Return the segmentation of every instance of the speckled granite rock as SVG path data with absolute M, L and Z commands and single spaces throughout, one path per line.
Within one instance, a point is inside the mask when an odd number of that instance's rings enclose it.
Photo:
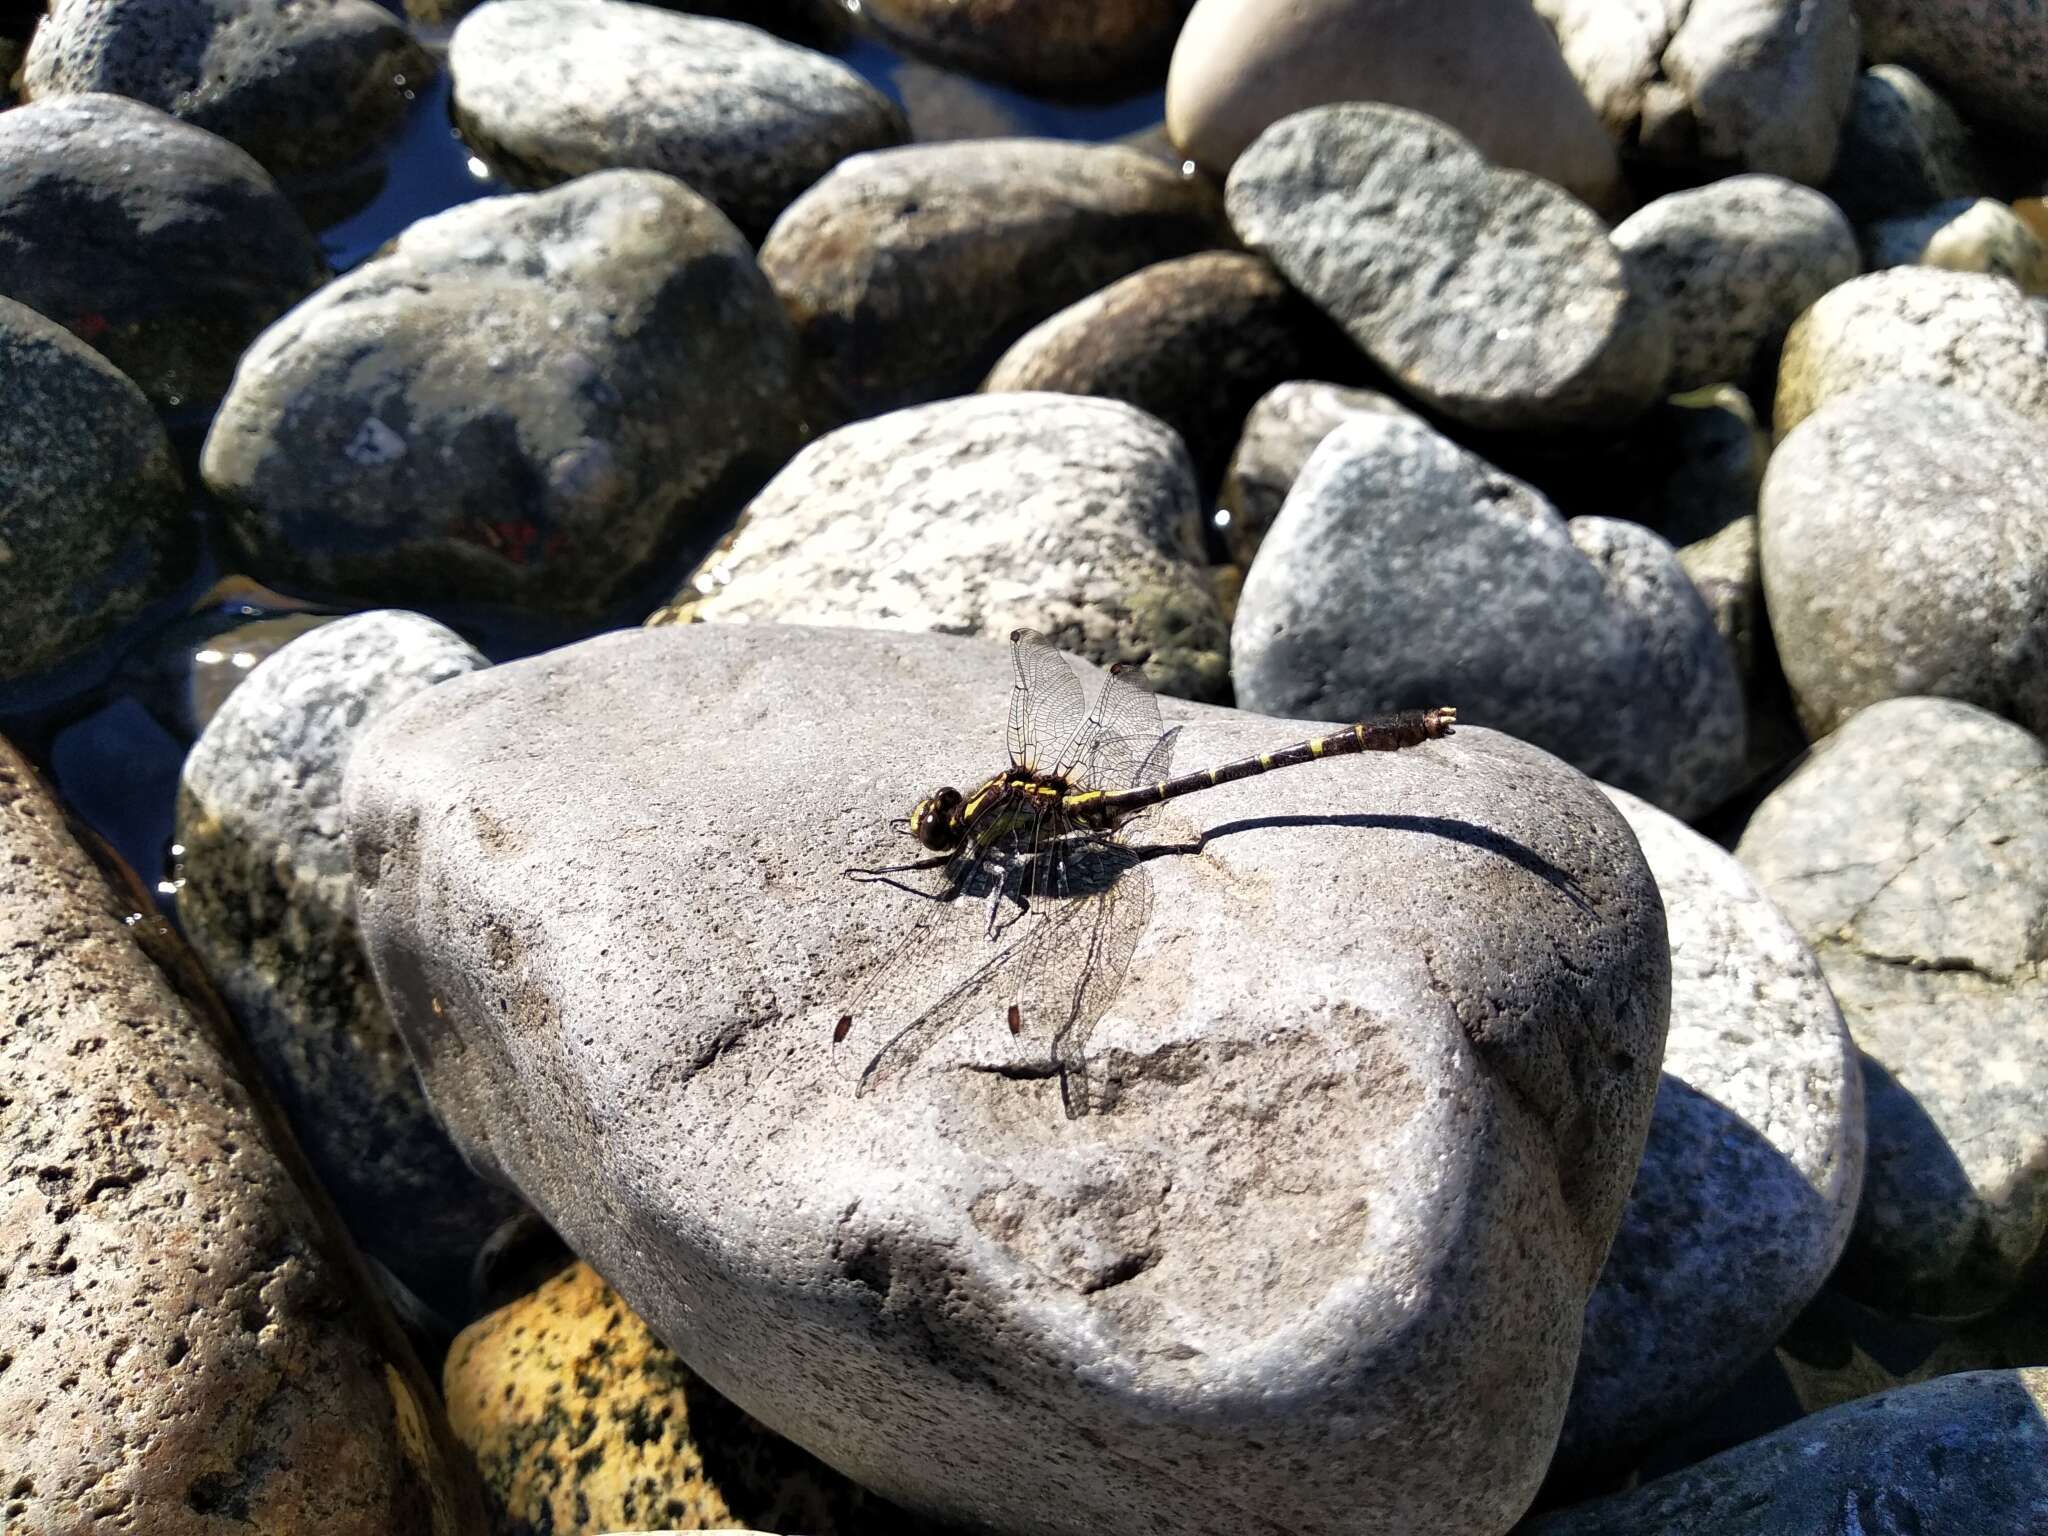
M 1771 460 L 1760 502 L 1761 567 L 1779 656 L 1810 732 L 1823 735 L 1866 704 L 1906 694 L 1937 694 L 1982 704 L 2039 731 L 2048 731 L 2048 423 L 1973 394 L 1909 384 L 1867 388 L 1833 399 L 1786 437 Z
M 488 664 L 455 634 L 419 615 L 385 611 L 342 618 L 293 643 L 256 669 L 228 699 L 185 759 L 177 812 L 177 837 L 183 848 L 179 920 L 248 1037 L 309 1161 L 361 1245 L 447 1318 L 464 1318 L 471 1262 L 476 1250 L 517 1201 L 472 1174 L 437 1123 L 359 947 L 352 905 L 353 880 L 340 803 L 344 768 L 356 742 L 377 717 L 424 689 Z
M 2011 280 L 2030 294 L 2048 290 L 2048 246 L 2009 205 L 1989 198 L 1964 198 L 1930 206 L 1909 214 L 1875 221 L 1861 232 L 1866 259 L 1871 268 L 1917 265 L 1961 272 L 1986 273 Z
M 545 192 L 473 202 L 423 220 L 264 333 L 245 359 L 206 443 L 201 469 L 256 571 L 270 580 L 377 600 L 486 601 L 569 615 L 595 613 L 759 483 L 801 439 L 795 343 L 743 239 L 717 210 L 673 178 L 646 171 L 605 171 Z
M 1785 338 L 1774 411 L 1775 429 L 1781 438 L 1833 397 L 1874 385 L 1915 383 L 1962 391 L 1997 401 L 2030 416 L 2048 417 L 2048 313 L 2032 305 L 2012 283 L 1982 274 L 1904 267 L 1866 274 L 1831 291 L 1799 318 Z
M 1830 170 L 1858 71 L 1858 8 L 1848 0 L 1691 0 L 1684 4 L 1644 5 L 1632 0 L 1535 0 L 1536 9 L 1555 29 L 1568 65 L 1614 136 L 1640 158 L 1670 171 L 1739 170 L 1773 174 L 1818 186 Z
M 708 620 L 846 623 L 1003 639 L 1016 627 L 1032 627 L 1099 663 L 1142 662 L 1160 691 L 1210 700 L 1221 696 L 1227 675 L 1228 630 L 1201 564 L 1200 504 L 1185 450 L 1163 423 L 1121 402 L 1017 393 L 945 401 L 841 428 L 805 450 L 751 503 L 739 528 L 698 570 L 653 623 Z
M 1524 1536 L 1783 1536 L 1792 1532 L 1967 1532 L 1974 1536 L 2029 1536 L 2038 1529 L 2048 1490 L 2048 1369 L 1958 1375 L 1846 1404 L 1641 1487 L 1549 1516 L 1522 1528 Z
M 818 1536 L 903 1530 L 918 1523 L 804 1453 L 720 1397 L 665 1346 L 593 1270 L 579 1261 L 529 1294 L 469 1326 L 451 1347 L 442 1375 L 452 1426 L 477 1461 L 497 1528 L 563 1533 L 646 1528 L 655 1519 L 695 1531 L 746 1526 Z
M 1660 197 L 1616 227 L 1611 238 L 1671 316 L 1673 355 L 1667 388 L 1679 393 L 1723 382 L 1744 383 L 1771 372 L 1787 329 L 1816 299 L 1858 274 L 1860 263 L 1855 234 L 1839 210 L 1822 194 L 1775 176 L 1743 174 Z
M 907 50 L 1029 91 L 1053 93 L 1087 87 L 1136 89 L 1163 70 L 1189 0 L 950 0 L 864 0 L 858 11 L 864 22 Z
M 1838 155 L 1825 189 L 1850 220 L 1864 222 L 1979 193 L 1985 186 L 1984 170 L 1978 162 L 1968 130 L 1951 105 L 1911 71 L 1897 65 L 1877 65 L 1860 75 L 1842 133 Z
M 902 143 L 907 125 L 890 100 L 838 60 L 781 40 L 755 27 L 618 0 L 496 0 L 464 19 L 449 44 L 456 121 L 493 166 L 516 185 L 541 188 L 604 168 L 629 167 L 673 174 L 715 205 L 755 242 L 794 198 L 848 155 Z
M 945 908 L 917 942 L 928 967 L 879 995 L 846 1050 L 829 1043 L 851 987 L 901 942 L 912 896 L 819 875 L 904 845 L 885 824 L 937 778 L 972 777 L 999 762 L 1013 664 L 1005 646 L 886 632 L 710 625 L 612 635 L 450 683 L 382 720 L 354 759 L 349 807 L 365 936 L 438 1105 L 473 1152 L 500 1165 L 666 1342 L 724 1395 L 875 1491 L 939 1517 L 1047 1535 L 1095 1526 L 1206 1533 L 1225 1510 L 1305 1534 L 1502 1530 L 1525 1507 L 1550 1456 L 1589 1291 L 1639 1156 L 1661 1053 L 1669 958 L 1656 889 L 1621 818 L 1587 781 L 1535 750 L 1483 729 L 1388 758 L 1348 758 L 1214 790 L 1187 804 L 1204 851 L 1146 861 L 1151 916 L 1088 1046 L 1100 1113 L 1065 1120 L 1042 1025 L 1013 1038 L 998 1013 L 962 1022 L 902 1077 L 858 1098 L 853 1084 L 885 1020 L 988 955 L 980 907 Z M 1179 705 L 1181 764 L 1223 761 L 1308 728 Z M 574 902 L 531 900 L 540 873 Z
M 980 386 L 984 392 L 1052 391 L 1122 400 L 1159 418 L 1180 433 L 1204 486 L 1214 486 L 1247 412 L 1266 389 L 1328 366 L 1352 352 L 1342 337 L 1261 258 L 1241 253 L 1210 252 L 1149 266 L 1043 321 L 1009 348 Z
M 1652 294 L 1635 280 L 1597 215 L 1566 193 L 1526 173 L 1497 170 L 1440 122 L 1405 109 L 1355 103 L 1307 110 L 1269 127 L 1234 164 L 1225 193 L 1230 223 L 1247 246 L 1264 254 L 1408 392 L 1471 426 L 1505 429 L 1614 425 L 1643 414 L 1659 394 L 1670 362 L 1669 320 Z
M 275 176 L 338 167 L 366 153 L 397 126 L 412 98 L 436 73 L 433 58 L 413 39 L 401 17 L 369 0 L 54 0 L 28 51 L 23 78 L 30 100 L 97 90 L 137 99 L 239 145 Z
M 2002 0 L 1857 0 L 1869 56 L 1875 61 L 1905 63 L 1961 103 L 1972 118 L 1993 121 L 2037 141 L 2048 134 L 2048 12 L 2035 4 L 2015 4 Z
M 183 481 L 157 414 L 133 382 L 63 328 L 23 305 L 0 297 L 0 531 L 0 683 L 31 675 L 94 643 L 170 588 L 190 553 L 191 531 Z
M 1820 1289 L 1847 1241 L 1862 1181 L 1864 1138 L 1862 1086 L 1856 1051 L 1813 954 L 1732 857 L 1669 816 L 1622 792 L 1609 790 L 1637 837 L 1664 899 L 1672 949 L 1672 1012 L 1659 1095 L 1642 1166 L 1588 1312 L 1573 1396 L 1557 1453 L 1560 1467 L 1613 1464 L 1692 1416 L 1769 1347 Z
M 329 275 L 315 238 L 262 167 L 234 145 L 139 102 L 95 92 L 32 103 L 0 114 L 0 291 L 66 327 L 125 372 L 160 409 L 209 409 L 224 391 L 238 358 L 260 330 Z
M 1033 139 L 1004 139 L 905 147 L 852 157 L 791 205 L 761 245 L 760 262 L 787 309 L 806 352 L 847 415 L 864 415 L 970 391 L 1011 342 L 1042 320 L 1143 266 L 1228 242 L 1213 196 L 1197 182 L 1136 150 Z
M 1817 747 L 1806 763 L 1757 809 L 1736 852 L 1815 948 L 1867 1063 L 1869 1154 L 1863 1206 L 1842 1277 L 1850 1289 L 1894 1308 L 1951 1317 L 1983 1311 L 2008 1292 L 2048 1231 L 2048 1014 L 2036 938 L 2048 924 L 2048 746 L 2020 728 L 1966 704 L 1934 699 L 1897 699 L 1867 707 Z
M 1411 415 L 1408 409 L 1390 396 L 1374 391 L 1314 381 L 1291 381 L 1278 386 L 1256 402 L 1247 415 L 1218 493 L 1218 506 L 1230 515 L 1220 531 L 1232 559 L 1248 566 L 1300 472 L 1316 448 L 1338 425 L 1359 415 Z
M 227 1021 L 152 963 L 150 943 L 182 950 L 140 890 L 117 896 L 65 829 L 63 815 L 13 749 L 0 742 L 0 1167 L 0 1362 L 0 1523 L 25 1533 L 126 1529 L 158 1536 L 207 1536 L 237 1528 L 287 1536 L 484 1536 L 479 1498 L 430 1385 L 318 1195 L 275 1108 L 245 1074 L 246 1061 Z
M 1666 543 L 1638 525 L 1599 518 L 1563 519 L 1543 497 L 1410 417 L 1354 419 L 1328 436 L 1305 467 L 1247 574 L 1232 630 L 1232 676 L 1241 706 L 1275 714 L 1340 720 L 1455 699 L 1463 719 L 1504 729 L 1684 816 L 1703 814 L 1735 787 L 1743 752 L 1742 700 L 1733 665 L 1704 604 Z

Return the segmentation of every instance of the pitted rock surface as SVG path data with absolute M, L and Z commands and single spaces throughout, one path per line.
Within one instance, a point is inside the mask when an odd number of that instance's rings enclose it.
M 711 520 L 722 519 L 801 439 L 794 341 L 743 239 L 715 208 L 673 178 L 647 171 L 606 171 L 540 193 L 485 199 L 425 219 L 265 332 L 245 358 L 207 440 L 201 466 L 209 487 L 229 505 L 228 524 L 265 579 L 386 600 L 488 601 L 566 615 L 597 612 Z
M 1589 1295 L 1649 1124 L 1669 993 L 1663 910 L 1627 826 L 1592 785 L 1545 754 L 1483 729 L 1388 758 L 1348 757 L 1225 786 L 1186 801 L 1178 838 L 1205 831 L 1203 850 L 1146 859 L 1152 918 L 1089 1046 L 1097 1113 L 1066 1120 L 1039 1021 L 1012 1036 L 998 1011 L 965 1020 L 892 1085 L 856 1098 L 855 1078 L 886 1030 L 988 957 L 980 902 L 942 909 L 836 1055 L 833 1019 L 918 920 L 917 897 L 840 878 L 841 868 L 903 854 L 886 821 L 940 779 L 971 783 L 999 764 L 1012 662 L 1003 646 L 883 632 L 716 625 L 617 634 L 443 685 L 382 720 L 352 762 L 349 811 L 365 937 L 436 1103 L 472 1154 L 503 1169 L 651 1327 L 722 1394 L 873 1490 L 929 1514 L 1047 1535 L 1093 1525 L 1211 1532 L 1221 1511 L 1307 1533 L 1502 1531 L 1527 1504 L 1550 1456 Z M 1280 745 L 1309 727 L 1175 704 L 1186 766 Z
M 1013 394 L 940 402 L 842 428 L 804 450 L 749 506 L 742 524 L 651 623 L 705 620 L 836 622 L 1004 639 L 1014 627 L 1030 627 L 1103 664 L 1141 662 L 1161 692 L 1214 700 L 1224 691 L 1228 629 L 1201 563 L 1200 503 L 1184 448 L 1164 423 L 1120 402 L 1044 394 Z
M 10 1532 L 136 1531 L 158 1536 L 214 1536 L 231 1529 L 291 1536 L 484 1536 L 478 1492 L 428 1381 L 333 1219 L 226 1020 L 152 963 L 182 950 L 139 889 L 117 897 L 65 828 L 64 815 L 13 749 L 0 742 L 0 1224 L 0 1523 Z
M 1861 1211 L 1841 1276 L 1846 1287 L 1887 1307 L 1945 1317 L 1981 1313 L 2009 1293 L 2048 1235 L 2048 990 L 2041 973 L 2039 936 L 2048 926 L 2048 746 L 2024 730 L 1965 703 L 1912 697 L 1875 704 L 1852 717 L 1757 809 L 1736 852 L 1814 948 L 1866 1060 L 1868 1161 Z
M 1247 567 L 1304 466 L 1320 443 L 1339 425 L 1357 415 L 1409 415 L 1408 408 L 1384 393 L 1316 381 L 1289 381 L 1268 392 L 1248 412 L 1219 491 L 1218 506 L 1231 514 L 1221 533 L 1232 558 Z
M 495 0 L 464 19 L 449 45 L 456 120 L 494 166 L 520 186 L 543 187 L 606 168 L 629 167 L 668 173 L 714 203 L 749 239 L 757 241 L 792 200 L 847 155 L 901 143 L 908 131 L 896 106 L 845 64 L 747 25 L 616 0 Z
M 1702 814 L 1734 788 L 1743 753 L 1743 703 L 1733 666 L 1705 604 L 1666 543 L 1639 525 L 1601 518 L 1564 519 L 1542 496 L 1412 418 L 1373 415 L 1348 422 L 1326 438 L 1304 468 L 1247 574 L 1232 628 L 1232 673 L 1241 706 L 1269 713 L 1354 721 L 1388 709 L 1455 703 L 1464 719 L 1511 732 L 1682 816 Z
M 1897 65 L 1879 65 L 1865 71 L 1858 80 L 1835 163 L 1825 189 L 1850 220 L 1864 222 L 1979 193 L 1988 183 L 1973 148 L 1970 131 L 1950 104 L 1911 71 Z
M 1539 177 L 1494 168 L 1452 130 L 1417 112 L 1363 102 L 1304 110 L 1269 127 L 1234 164 L 1225 191 L 1230 223 L 1247 246 L 1262 253 L 1409 392 L 1471 426 L 1504 429 L 1620 424 L 1643 414 L 1660 393 L 1672 354 L 1668 315 L 1632 273 L 1594 211 Z
M 1134 149 L 1031 138 L 914 145 L 852 157 L 833 170 L 787 209 L 761 246 L 760 261 L 828 388 L 847 415 L 864 415 L 971 391 L 1011 343 L 1037 323 L 1146 265 L 1229 243 L 1213 194 L 1172 167 Z
M 466 641 L 420 615 L 385 611 L 338 619 L 287 646 L 252 672 L 206 728 L 184 763 L 176 822 L 182 857 L 178 917 L 249 1040 L 309 1160 L 361 1245 L 446 1317 L 464 1317 L 471 1259 L 516 1200 L 476 1179 L 436 1122 L 360 948 L 352 905 L 353 875 L 341 810 L 343 774 L 351 750 L 374 720 L 413 694 L 488 664 Z
M 1855 1050 L 1814 954 L 1734 858 L 1681 823 L 1622 791 L 1608 790 L 1634 831 L 1664 899 L 1672 953 L 1672 1009 L 1663 1073 L 1645 1155 L 1601 1279 L 1588 1305 L 1585 1335 L 1558 1458 L 1565 1467 L 1612 1464 L 1691 1418 L 1769 1348 L 1822 1286 L 1847 1241 L 1862 1181 L 1864 1138 L 1862 1080 Z

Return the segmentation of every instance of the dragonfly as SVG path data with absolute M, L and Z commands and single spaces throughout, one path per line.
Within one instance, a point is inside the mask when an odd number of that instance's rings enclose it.
M 885 1039 L 860 1073 L 855 1092 L 863 1096 L 906 1075 L 936 1042 L 984 1009 L 997 1013 L 1011 1036 L 1043 1032 L 1049 1049 L 1039 1062 L 1009 1075 L 1058 1077 L 1066 1116 L 1078 1119 L 1092 1107 L 1086 1053 L 1091 1032 L 1119 989 L 1152 907 L 1143 851 L 1131 839 L 1154 808 L 1188 795 L 1279 769 L 1357 753 L 1402 750 L 1451 735 L 1458 715 L 1453 707 L 1388 713 L 1266 753 L 1175 776 L 1170 769 L 1182 727 L 1167 728 L 1141 669 L 1124 663 L 1110 669 L 1091 707 L 1070 659 L 1039 633 L 1020 628 L 1009 635 L 1013 675 L 1006 732 L 1009 766 L 967 793 L 948 785 L 921 796 L 895 825 L 931 855 L 913 862 L 844 871 L 852 880 L 895 884 L 931 903 L 833 1026 L 833 1045 L 844 1044 L 878 992 L 929 966 L 931 926 L 978 899 L 983 937 L 993 948 L 937 1000 Z M 936 875 L 929 890 L 901 879 L 905 875 Z

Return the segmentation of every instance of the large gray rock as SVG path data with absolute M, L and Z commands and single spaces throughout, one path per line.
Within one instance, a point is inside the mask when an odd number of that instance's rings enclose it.
M 1135 150 L 1030 138 L 908 146 L 856 156 L 837 167 L 786 210 L 761 246 L 760 262 L 788 310 L 806 352 L 847 415 L 865 415 L 972 390 L 1009 344 L 1038 322 L 1143 266 L 1228 242 L 1213 195 L 1174 168 Z
M 1816 299 L 1858 274 L 1860 263 L 1855 233 L 1839 210 L 1822 194 L 1775 176 L 1742 175 L 1666 195 L 1638 211 L 1614 230 L 1612 239 L 1671 315 L 1674 353 L 1667 388 L 1680 393 L 1723 382 L 1743 383 L 1773 370 L 1787 329 Z
M 520 186 L 545 187 L 597 169 L 631 167 L 673 174 L 719 207 L 749 239 L 757 241 L 792 200 L 849 154 L 900 144 L 908 131 L 895 105 L 844 64 L 746 25 L 617 0 L 495 0 L 463 19 L 450 44 L 454 113 L 465 134 L 500 172 Z
M 0 295 L 10 296 L 71 330 L 125 372 L 160 409 L 209 409 L 224 391 L 237 360 L 260 330 L 326 278 L 329 270 L 316 240 L 263 168 L 237 147 L 142 103 L 91 92 L 26 105 L 0 114 Z
M 178 802 L 177 839 L 183 848 L 178 913 L 182 926 L 235 1014 L 315 1171 L 361 1246 L 450 1319 L 465 1316 L 470 1264 L 489 1233 L 516 1204 L 469 1171 L 433 1116 L 358 944 L 349 853 L 341 810 L 343 770 L 358 739 L 376 719 L 419 691 L 488 664 L 457 635 L 418 615 L 387 611 L 356 615 L 324 625 L 264 662 L 227 699 L 185 759 Z
M 1588 1295 L 1641 1150 L 1662 1048 L 1669 960 L 1656 888 L 1623 821 L 1592 785 L 1537 750 L 1481 729 L 1402 755 L 1314 764 L 1202 793 L 1159 830 L 1208 834 L 1204 851 L 1146 859 L 1149 913 L 1088 1046 L 1099 1114 L 1066 1121 L 1043 1022 L 1012 1032 L 973 1009 L 906 1074 L 857 1099 L 860 1066 L 895 1022 L 991 957 L 978 899 L 952 908 L 838 874 L 907 846 L 884 822 L 941 779 L 969 784 L 1000 765 L 1012 661 L 1003 646 L 877 632 L 707 625 L 613 635 L 444 685 L 380 722 L 353 760 L 349 804 L 365 938 L 436 1102 L 473 1155 L 501 1167 L 686 1362 L 744 1408 L 883 1495 L 937 1516 L 1031 1534 L 1102 1527 L 1208 1533 L 1224 1509 L 1298 1532 L 1501 1532 L 1527 1504 L 1550 1456 Z M 1267 749 L 1310 727 L 1176 705 L 1184 767 Z M 906 942 L 912 957 L 834 1055 L 834 1016 Z
M 1523 1528 L 1520 1536 L 1785 1536 L 1794 1532 L 1883 1534 L 1970 1532 L 1970 1536 L 2029 1536 L 2038 1531 L 2048 1495 L 2048 1370 L 1976 1371 L 1852 1401 L 1630 1491 L 1547 1516 Z
M 1220 529 L 1231 559 L 1247 567 L 1301 471 L 1317 447 L 1340 424 L 1359 415 L 1412 415 L 1405 406 L 1380 392 L 1315 381 L 1284 382 L 1257 401 L 1247 414 L 1218 494 L 1219 511 L 1228 514 Z
M 24 67 L 24 92 L 31 101 L 74 92 L 106 92 L 140 100 L 237 144 L 275 175 L 340 167 L 368 152 L 400 123 L 411 99 L 434 76 L 435 64 L 394 12 L 369 0 L 54 0 L 31 42 Z
M 1760 507 L 1762 573 L 1779 657 L 1810 732 L 1823 735 L 1868 703 L 1901 695 L 1936 694 L 1976 702 L 2040 731 L 2048 730 L 2048 423 L 1959 390 L 1903 384 L 1860 390 L 1830 401 L 1783 440 L 1766 473 Z
M 0 297 L 0 553 L 0 682 L 32 674 L 95 642 L 168 590 L 181 574 L 178 554 L 192 539 L 183 481 L 159 417 L 134 383 L 62 327 L 20 304 Z
M 1212 700 L 1224 692 L 1228 630 L 1202 564 L 1201 506 L 1183 445 L 1161 422 L 1121 402 L 1042 394 L 1013 394 L 944 401 L 844 427 L 807 448 L 749 505 L 741 525 L 695 573 L 656 622 L 712 620 L 828 622 L 1004 638 L 1016 627 L 1034 628 L 1099 663 L 1143 662 L 1161 691 Z
M 1557 1457 L 1561 1467 L 1611 1466 L 1693 1416 L 1764 1354 L 1825 1282 L 1849 1236 L 1862 1182 L 1864 1147 L 1862 1083 L 1855 1050 L 1814 954 L 1733 857 L 1667 815 L 1621 791 L 1608 791 L 1635 833 L 1665 902 L 1672 955 L 1672 1002 L 1662 1081 L 1643 1161 L 1606 1265 L 1589 1303 L 1578 1371 Z
M 1555 29 L 1568 65 L 1615 137 L 1641 158 L 1668 170 L 1753 170 L 1817 186 L 1828 176 L 1857 75 L 1859 29 L 1853 0 L 1690 0 L 1686 3 L 1647 5 L 1634 0 L 1535 0 L 1536 9 Z
M 1388 416 L 1354 419 L 1328 436 L 1306 465 L 1248 572 L 1235 616 L 1231 668 L 1240 705 L 1267 713 L 1353 720 L 1387 709 L 1455 704 L 1464 718 L 1511 732 L 1684 817 L 1705 813 L 1735 786 L 1743 751 L 1742 699 L 1733 666 L 1703 602 L 1666 543 L 1638 525 L 1599 518 L 1564 519 L 1542 496 L 1412 419 Z
M 1967 1315 L 1997 1304 L 2048 1233 L 2048 988 L 2039 972 L 2039 935 L 2048 928 L 2048 748 L 2028 732 L 1966 704 L 1934 699 L 1897 699 L 1866 708 L 1816 748 L 1807 762 L 1757 809 L 1736 852 L 1815 948 L 1868 1065 L 1868 1166 L 1861 1213 L 1843 1274 L 1845 1284 L 1887 1306 L 1935 1315 Z
M 2036 3 L 2013 4 L 2010 0 L 1855 0 L 1863 22 L 1868 55 L 1875 61 L 1905 63 L 1967 106 L 1970 116 L 2001 124 L 2037 141 L 2048 136 L 2048 10 Z
M 1230 222 L 1246 245 L 1264 254 L 1405 389 L 1448 414 L 1477 427 L 1511 429 L 1614 424 L 1642 414 L 1660 393 L 1670 360 L 1669 318 L 1632 273 L 1593 211 L 1552 185 L 1526 173 L 1497 170 L 1443 124 L 1407 109 L 1356 103 L 1302 111 L 1268 128 L 1234 164 L 1225 191 Z
M 1851 221 L 1864 222 L 1979 193 L 1987 184 L 1968 130 L 1951 105 L 1910 71 L 1898 65 L 1879 65 L 1865 71 L 1858 79 L 1836 160 L 1825 189 Z
M 764 478 L 801 439 L 794 340 L 743 239 L 713 206 L 672 178 L 641 170 L 597 173 L 548 192 L 487 199 L 424 220 L 265 332 L 245 359 L 207 440 L 201 468 L 257 572 L 269 580 L 387 600 L 482 600 L 571 615 L 595 612 Z

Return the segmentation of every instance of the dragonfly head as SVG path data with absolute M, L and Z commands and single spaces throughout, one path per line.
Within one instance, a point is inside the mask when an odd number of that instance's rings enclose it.
M 955 787 L 944 787 L 921 799 L 914 808 L 909 819 L 909 833 L 922 845 L 936 852 L 948 852 L 959 846 L 964 830 L 960 814 L 964 796 Z

